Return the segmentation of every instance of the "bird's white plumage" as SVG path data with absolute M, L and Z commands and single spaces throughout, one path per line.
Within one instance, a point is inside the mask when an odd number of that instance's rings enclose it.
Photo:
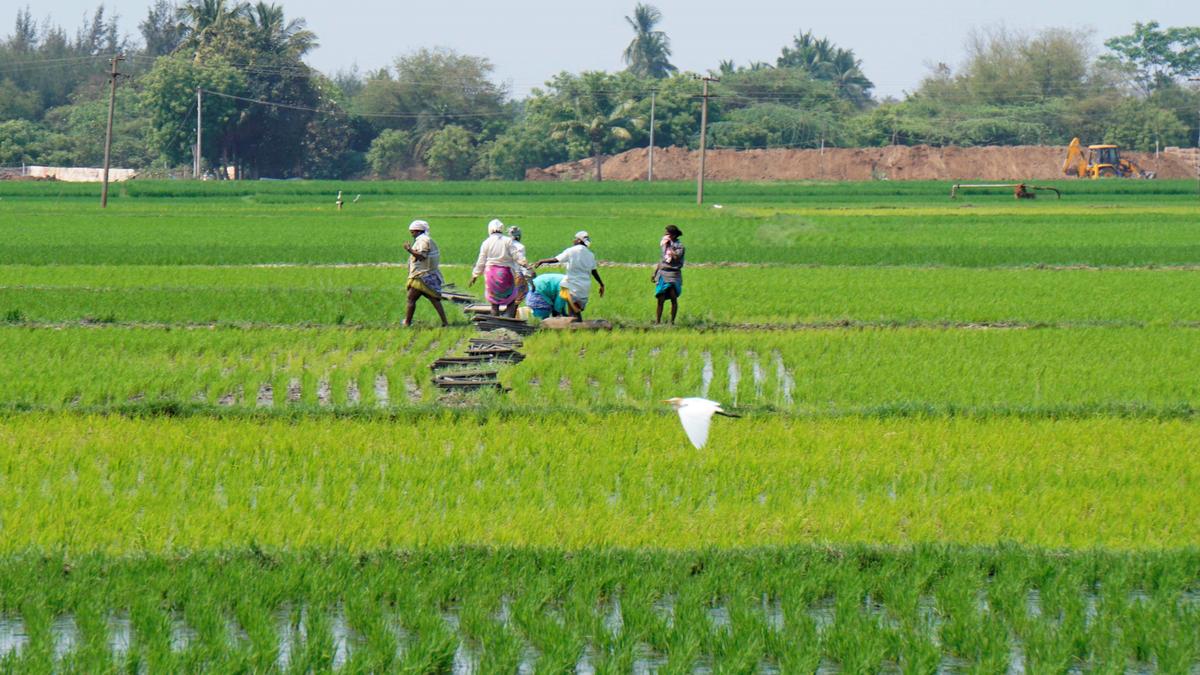
M 713 415 L 719 411 L 723 412 L 720 403 L 703 398 L 693 397 L 672 400 L 686 434 L 691 442 L 697 449 L 701 449 L 706 444 Z

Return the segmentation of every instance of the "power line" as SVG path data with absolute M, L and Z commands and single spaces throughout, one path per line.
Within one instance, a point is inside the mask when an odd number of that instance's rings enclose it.
M 404 119 L 419 119 L 432 117 L 451 118 L 471 118 L 509 117 L 513 114 L 508 111 L 486 112 L 440 112 L 434 111 L 418 113 L 366 113 L 342 110 L 326 110 L 293 104 L 266 100 L 249 98 L 201 88 L 203 93 L 254 104 L 328 115 L 340 115 L 371 118 Z

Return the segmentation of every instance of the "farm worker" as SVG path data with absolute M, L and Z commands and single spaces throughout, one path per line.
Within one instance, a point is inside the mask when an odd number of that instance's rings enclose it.
M 565 277 L 561 283 L 560 296 L 566 303 L 566 308 L 570 316 L 582 318 L 582 313 L 588 303 L 592 277 L 599 285 L 599 294 L 603 298 L 605 286 L 598 272 L 594 255 L 590 249 L 590 238 L 586 230 L 575 233 L 573 245 L 565 250 L 556 257 L 540 260 L 534 265 L 535 269 L 546 264 L 563 264 L 565 268 Z
M 526 298 L 527 305 L 536 317 L 543 319 L 552 316 L 560 316 L 566 313 L 566 301 L 560 296 L 561 286 L 564 275 L 555 273 L 537 275 L 532 281 L 532 288 Z
M 512 242 L 512 247 L 516 264 L 516 274 L 517 296 L 513 303 L 515 305 L 520 303 L 528 294 L 530 287 L 530 282 L 534 275 L 527 260 L 525 245 L 521 242 L 522 232 L 518 226 L 511 226 L 507 233 Z
M 682 269 L 684 264 L 685 248 L 681 241 L 682 231 L 674 224 L 666 226 L 664 235 L 660 242 L 661 257 L 652 275 L 652 281 L 655 285 L 655 296 L 657 300 L 656 324 L 661 323 L 664 304 L 668 299 L 671 304 L 670 324 L 675 324 L 678 307 L 678 299 L 682 293 Z
M 472 276 L 468 285 L 472 286 L 481 275 L 485 275 L 485 298 L 490 305 L 492 315 L 500 315 L 500 306 L 506 306 L 505 315 L 515 316 L 517 293 L 516 271 L 517 264 L 512 244 L 513 240 L 504 234 L 504 225 L 499 219 L 493 219 L 488 226 L 488 236 L 482 243 Z
M 440 271 L 440 253 L 436 244 L 429 235 L 429 224 L 423 220 L 414 220 L 409 227 L 409 231 L 413 238 L 413 243 L 404 243 L 404 248 L 409 254 L 409 272 L 406 286 L 407 290 L 407 302 L 404 326 L 411 326 L 417 300 L 424 295 L 432 304 L 440 317 L 443 327 L 448 325 L 442 302 L 441 291 L 444 279 Z

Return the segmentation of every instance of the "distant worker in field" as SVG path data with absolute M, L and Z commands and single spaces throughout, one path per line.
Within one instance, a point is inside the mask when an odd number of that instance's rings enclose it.
M 540 319 L 544 319 L 553 316 L 562 316 L 566 314 L 566 302 L 561 296 L 561 285 L 564 278 L 564 274 L 554 273 L 538 275 L 532 279 L 532 287 L 526 297 L 526 303 L 534 315 Z
M 482 243 L 469 285 L 471 287 L 482 274 L 485 279 L 485 298 L 491 306 L 491 315 L 500 315 L 500 306 L 505 306 L 505 316 L 515 316 L 517 291 L 516 269 L 517 265 L 512 239 L 504 234 L 504 225 L 499 219 L 493 219 L 488 226 L 488 236 Z
M 564 264 L 565 274 L 560 286 L 560 297 L 565 301 L 568 314 L 580 319 L 589 299 L 591 283 L 593 277 L 599 285 L 599 296 L 604 297 L 605 286 L 598 272 L 594 255 L 590 249 L 590 237 L 586 231 L 579 231 L 574 238 L 573 245 L 555 257 L 540 260 L 534 265 L 535 269 L 547 264 Z
M 431 302 L 438 314 L 444 327 L 449 326 L 442 303 L 441 291 L 444 281 L 440 269 L 440 253 L 436 244 L 429 235 L 429 224 L 422 220 L 414 220 L 408 228 L 414 240 L 411 244 L 406 242 L 403 247 L 409 254 L 409 272 L 406 286 L 407 292 L 407 302 L 405 318 L 403 323 L 405 327 L 411 326 L 417 300 L 423 296 Z
M 526 248 L 522 241 L 522 230 L 517 226 L 510 226 L 507 233 L 512 242 L 512 246 L 516 268 L 516 278 L 517 292 L 513 304 L 518 305 L 526 298 L 530 291 L 530 284 L 534 275 L 526 256 Z
M 655 285 L 655 296 L 657 300 L 656 324 L 661 323 L 665 301 L 669 300 L 671 304 L 670 324 L 675 324 L 678 308 L 678 299 L 682 293 L 682 271 L 685 255 L 685 248 L 681 241 L 682 231 L 674 224 L 666 226 L 660 245 L 661 256 L 652 276 L 652 281 Z

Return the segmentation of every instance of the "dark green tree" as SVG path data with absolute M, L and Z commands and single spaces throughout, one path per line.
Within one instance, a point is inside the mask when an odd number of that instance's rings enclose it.
M 151 57 L 157 57 L 172 53 L 179 45 L 183 37 L 183 28 L 178 19 L 179 15 L 179 8 L 168 0 L 157 0 L 149 9 L 146 16 L 138 26 L 143 42 L 143 55 Z
M 644 126 L 644 120 L 634 114 L 635 100 L 610 89 L 610 76 L 604 73 L 584 73 L 574 80 L 568 80 L 560 91 L 562 96 L 557 112 L 558 118 L 551 128 L 552 139 L 580 143 L 594 160 L 595 181 L 601 181 L 604 153 L 623 150 L 634 137 L 634 130 Z
M 425 154 L 425 162 L 432 175 L 443 180 L 462 180 L 468 178 L 476 160 L 473 138 L 471 132 L 457 125 L 447 125 L 432 136 L 430 144 Z
M 1200 75 L 1200 27 L 1172 27 L 1163 29 L 1156 20 L 1144 24 L 1136 22 L 1132 33 L 1107 40 L 1104 45 L 1113 53 L 1102 57 L 1126 68 L 1143 91 L 1147 92 L 1170 85 L 1180 78 Z

